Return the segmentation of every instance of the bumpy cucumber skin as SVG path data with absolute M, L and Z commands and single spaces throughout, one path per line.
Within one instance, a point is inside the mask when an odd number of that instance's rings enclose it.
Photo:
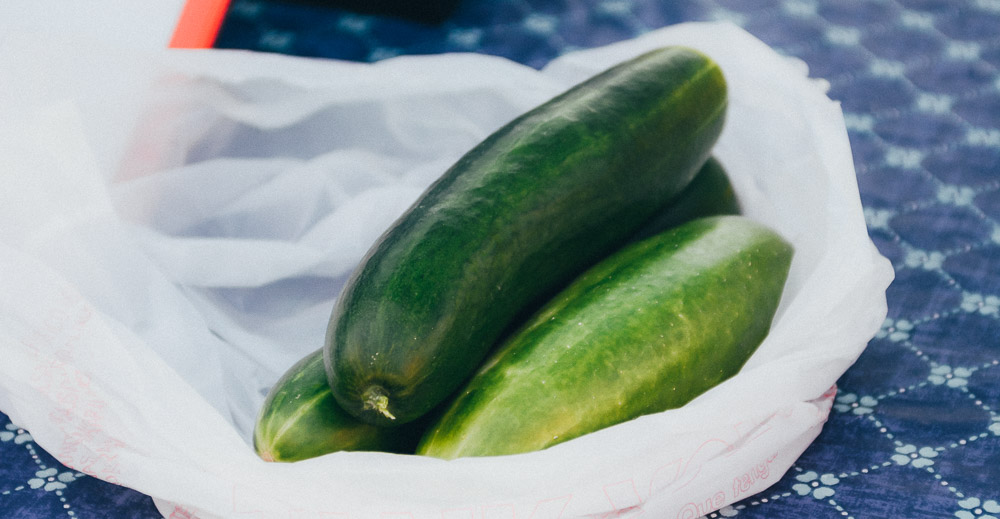
M 639 231 L 632 235 L 627 244 L 645 239 L 692 220 L 703 217 L 725 215 L 741 215 L 741 207 L 728 175 L 721 163 L 716 158 L 710 157 L 685 189 L 679 194 L 668 200 L 658 213 L 645 223 Z M 504 333 L 498 343 L 504 340 L 514 329 L 518 323 L 522 323 L 539 309 L 546 301 L 542 300 L 525 307 L 515 320 L 515 324 Z
M 332 312 L 323 354 L 329 381 L 338 402 L 351 414 L 373 424 L 405 423 L 428 412 L 461 385 L 475 369 L 520 310 L 546 298 L 592 264 L 621 246 L 666 200 L 683 190 L 707 159 L 724 123 L 727 86 L 718 65 L 697 51 L 678 47 L 655 50 L 600 74 L 507 124 L 461 158 L 377 241 L 347 283 Z M 384 395 L 382 412 L 370 405 L 372 389 Z
M 270 391 L 258 415 L 253 437 L 254 448 L 260 457 L 267 461 L 290 462 L 311 458 L 338 451 L 360 451 L 411 452 L 416 440 L 406 440 L 416 435 L 404 430 L 377 427 L 360 421 L 341 409 L 335 402 L 327 380 L 322 357 L 322 350 L 318 349 L 286 371 Z
M 502 455 L 535 451 L 646 414 L 679 407 L 738 372 L 766 336 L 782 293 L 793 252 L 791 246 L 774 232 L 739 215 L 702 218 L 629 246 L 586 272 L 546 305 L 488 359 L 420 443 L 416 453 L 444 458 Z

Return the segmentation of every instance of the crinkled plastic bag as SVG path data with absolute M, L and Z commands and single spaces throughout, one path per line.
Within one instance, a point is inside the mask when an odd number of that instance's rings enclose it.
M 9 35 L 0 52 L 5 100 L 0 147 L 0 407 L 60 461 L 76 470 L 147 493 L 168 517 L 587 517 L 618 513 L 692 519 L 756 493 L 775 483 L 818 434 L 829 413 L 838 377 L 855 361 L 886 316 L 885 291 L 893 272 L 867 235 L 841 110 L 802 68 L 731 24 L 693 23 L 664 28 L 630 41 L 562 56 L 540 72 L 496 57 L 464 54 L 393 58 L 371 65 L 230 51 L 174 51 L 130 53 L 81 42 L 62 45 Z M 337 453 L 293 464 L 264 463 L 249 445 L 253 421 L 270 385 L 293 363 L 321 345 L 333 299 L 368 247 L 450 164 L 500 125 L 608 66 L 669 43 L 696 47 L 720 62 L 730 86 L 729 120 L 714 152 L 729 172 L 747 215 L 772 227 L 794 243 L 797 253 L 771 333 L 741 373 L 680 409 L 643 417 L 535 453 L 452 461 L 382 453 Z

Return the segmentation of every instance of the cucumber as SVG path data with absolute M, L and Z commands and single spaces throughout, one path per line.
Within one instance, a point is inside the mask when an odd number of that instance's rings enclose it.
M 267 461 L 293 462 L 339 451 L 373 450 L 400 453 L 411 452 L 420 434 L 400 428 L 382 428 L 361 422 L 343 410 L 336 404 L 326 378 L 321 349 L 317 349 L 288 369 L 271 389 L 258 415 L 253 434 L 253 445 L 259 456 Z
M 548 297 L 585 269 L 618 248 L 669 199 L 684 189 L 707 159 L 723 125 L 726 106 L 726 84 L 720 69 L 711 59 L 689 48 L 671 47 L 653 51 L 605 71 L 508 123 L 466 154 L 438 180 L 382 235 L 352 274 L 333 309 L 324 346 L 325 367 L 334 396 L 344 409 L 361 420 L 375 424 L 406 423 L 424 414 L 444 400 L 469 377 L 521 309 Z
M 671 198 L 663 205 L 662 209 L 649 220 L 629 239 L 628 243 L 642 240 L 689 221 L 702 217 L 722 215 L 741 215 L 739 202 L 725 169 L 716 158 L 710 157 L 685 189 L 679 194 Z M 511 326 L 500 336 L 499 343 L 515 330 L 518 324 L 523 322 L 539 309 L 545 300 L 523 307 Z
M 317 350 L 290 368 L 272 388 L 260 411 L 254 432 L 254 445 L 259 455 L 266 460 L 290 462 L 316 457 L 332 452 L 347 450 L 372 450 L 412 454 L 425 426 L 425 419 L 392 429 L 365 424 L 344 411 L 334 400 L 324 369 L 321 350 Z M 716 159 L 710 158 L 684 191 L 669 203 L 664 210 L 653 218 L 633 240 L 667 229 L 701 216 L 717 214 L 738 214 L 739 207 L 725 171 Z
M 678 195 L 671 199 L 661 211 L 650 220 L 632 237 L 631 241 L 639 241 L 694 219 L 708 216 L 741 214 L 740 204 L 725 169 L 716 158 L 711 156 L 687 187 Z
M 492 355 L 428 431 L 416 450 L 418 454 L 444 458 L 503 455 L 539 450 L 642 415 L 679 407 L 738 372 L 767 334 L 783 290 L 793 252 L 790 245 L 774 232 L 742 216 L 721 216 L 698 219 L 622 249 L 583 274 L 547 304 Z

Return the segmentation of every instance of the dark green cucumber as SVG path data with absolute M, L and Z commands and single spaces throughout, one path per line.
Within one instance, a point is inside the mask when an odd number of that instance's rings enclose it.
M 582 271 L 618 248 L 669 199 L 684 189 L 707 159 L 724 123 L 726 87 L 720 68 L 706 56 L 688 48 L 672 47 L 650 52 L 603 72 L 508 123 L 462 157 L 378 240 L 349 279 L 332 312 L 324 353 L 329 382 L 338 402 L 351 414 L 373 424 L 404 423 L 422 415 L 442 401 L 468 378 L 520 310 L 550 295 Z
M 326 377 L 321 349 L 300 360 L 284 373 L 270 391 L 258 415 L 253 438 L 254 447 L 259 456 L 268 461 L 292 462 L 320 456 L 331 452 L 365 450 L 395 452 L 412 452 L 416 434 L 403 428 L 382 428 L 361 422 L 343 410 L 335 402 Z
M 738 372 L 766 336 L 783 291 L 792 255 L 792 247 L 774 232 L 741 216 L 722 216 L 698 219 L 622 249 L 572 282 L 494 352 L 423 438 L 416 453 L 443 458 L 513 454 L 537 450 L 646 414 L 677 408 Z
M 741 213 L 740 205 L 727 173 L 719 160 L 711 156 L 687 187 L 678 195 L 672 198 L 663 209 L 650 220 L 632 237 L 632 241 L 639 241 L 694 219 L 704 217 L 720 215 L 737 215 Z

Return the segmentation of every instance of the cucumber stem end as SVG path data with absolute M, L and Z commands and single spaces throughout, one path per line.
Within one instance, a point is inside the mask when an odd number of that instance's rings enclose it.
M 374 410 L 390 420 L 396 420 L 395 416 L 388 410 L 389 399 L 384 389 L 380 386 L 375 385 L 368 388 L 362 396 L 363 402 L 363 409 L 368 410 Z

